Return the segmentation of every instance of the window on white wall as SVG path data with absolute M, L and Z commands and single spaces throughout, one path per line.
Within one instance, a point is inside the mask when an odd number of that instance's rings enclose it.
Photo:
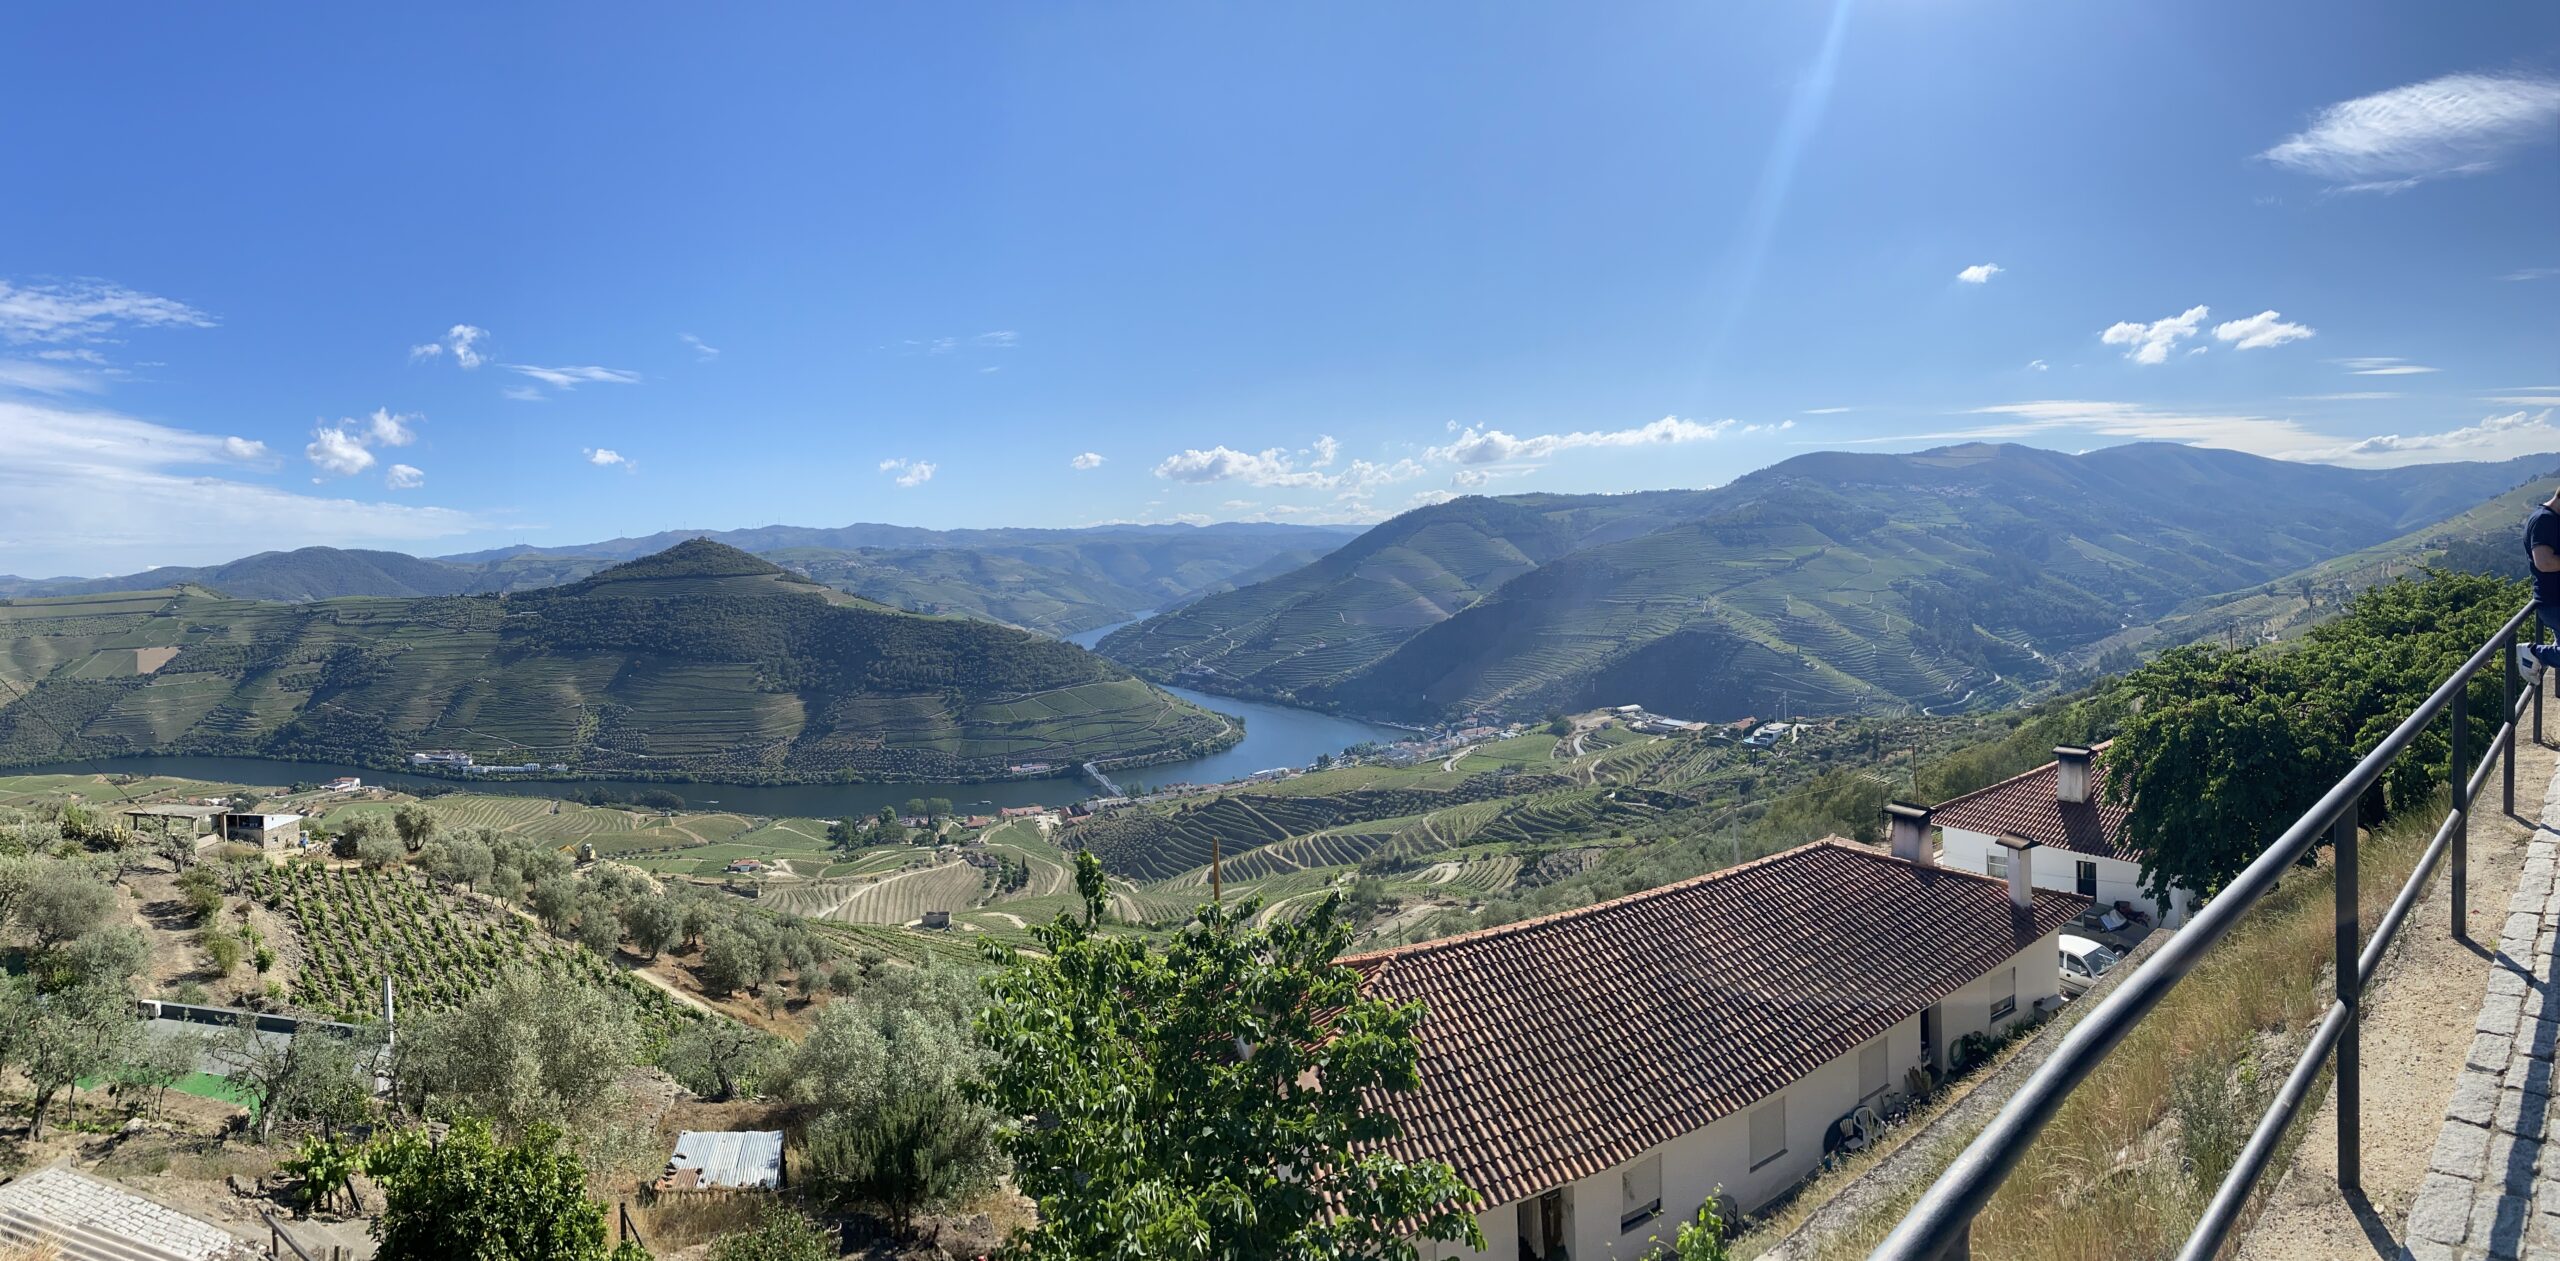
M 1888 1084 L 1887 1039 L 1880 1038 L 1861 1050 L 1859 1062 L 1860 1101 L 1872 1105 L 1884 1092 Z
M 1756 1171 L 1785 1154 L 1787 1149 L 1785 1099 L 1781 1095 L 1754 1109 L 1750 1115 L 1751 1169 Z
M 1622 1202 L 1621 1225 L 1622 1232 L 1630 1230 L 1657 1217 L 1661 1210 L 1661 1158 L 1658 1153 L 1640 1160 L 1622 1170 Z
M 1984 869 L 1986 874 L 1996 878 L 2006 879 L 2009 871 L 2009 854 L 2003 849 L 1996 847 L 1986 852 Z
M 2000 973 L 1994 983 L 1994 992 L 1989 1011 L 1989 1019 L 1995 1022 L 2005 1019 L 2014 1014 L 2016 1007 L 2016 969 L 2012 966 Z

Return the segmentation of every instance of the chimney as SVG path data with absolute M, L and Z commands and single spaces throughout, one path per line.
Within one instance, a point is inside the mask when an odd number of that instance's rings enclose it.
M 2037 846 L 2035 842 L 2021 836 L 2011 834 L 1998 837 L 1997 841 L 2008 853 L 2007 877 L 2010 900 L 2014 907 L 2032 910 L 2034 897 L 2032 853 Z
M 1895 856 L 1921 867 L 1935 866 L 1936 856 L 1930 837 L 1932 808 L 1892 800 L 1885 808 L 1888 822 L 1889 851 Z
M 2094 755 L 2092 749 L 2082 746 L 2056 746 L 2053 751 L 2057 766 L 2057 797 L 2060 802 L 2085 804 L 2090 801 L 2091 766 Z

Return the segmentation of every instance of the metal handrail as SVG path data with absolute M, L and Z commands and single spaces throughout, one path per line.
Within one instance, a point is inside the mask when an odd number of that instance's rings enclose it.
M 1923 1194 L 1872 1256 L 1893 1261 L 1962 1261 L 1970 1256 L 1971 1221 L 2004 1182 L 2063 1102 L 2325 834 L 2335 845 L 2338 975 L 2356 980 L 2336 987 L 2337 996 L 2179 1254 L 2181 1261 L 2209 1261 L 2226 1241 L 2285 1131 L 2333 1054 L 2338 1064 L 2339 1184 L 2343 1190 L 2361 1183 L 2359 1000 L 2441 859 L 2451 854 L 2451 915 L 2454 935 L 2464 936 L 2468 901 L 2467 832 L 2472 805 L 2496 763 L 2505 763 L 2504 808 L 2514 810 L 2513 750 L 2517 724 L 2530 703 L 2535 740 L 2541 740 L 2541 687 L 2520 699 L 2514 652 L 2519 630 L 2534 613 L 2530 603 L 2516 613 L 2305 813 L 2066 1034 L 2053 1053 Z M 2449 709 L 2451 734 L 2447 782 L 2454 800 L 2429 846 L 2365 947 L 2358 950 L 2357 806 L 2419 734 Z M 2466 686 L 2495 659 L 2506 687 L 2503 720 L 2476 770 L 2466 762 Z

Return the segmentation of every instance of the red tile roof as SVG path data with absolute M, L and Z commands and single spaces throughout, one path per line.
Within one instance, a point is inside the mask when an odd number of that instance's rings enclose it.
M 1936 806 L 1933 822 L 1939 827 L 1954 827 L 1995 837 L 2015 834 L 2045 846 L 2139 863 L 2142 857 L 2127 847 L 2122 836 L 2128 809 L 2106 799 L 2107 762 L 2103 755 L 2108 743 L 2091 746 L 2097 754 L 2090 772 L 2090 803 L 2065 803 L 2058 801 L 2058 763 L 2053 763 Z
M 1508 1203 L 1621 1164 L 1760 1100 L 2009 961 L 2083 910 L 2086 900 L 2040 889 L 2032 914 L 2013 910 L 2003 881 L 1911 863 L 1834 837 L 1717 873 L 1565 913 L 1343 960 L 1363 973 L 1370 995 L 1429 1004 L 1419 1035 L 1420 1088 L 1374 1099 L 1404 1127 L 1386 1150 L 1406 1159 L 1445 1159 L 1490 1205 Z

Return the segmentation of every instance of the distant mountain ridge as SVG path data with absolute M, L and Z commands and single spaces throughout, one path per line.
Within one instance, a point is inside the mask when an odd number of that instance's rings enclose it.
M 1153 761 L 1202 753 L 1236 738 L 1231 722 L 1166 695 L 1079 647 L 983 621 L 902 613 L 829 588 L 726 545 L 696 539 L 556 587 L 501 596 L 347 597 L 302 604 L 228 599 L 198 588 L 13 600 L 0 628 L 0 764 L 160 752 L 248 755 L 397 767 L 417 748 L 461 748 L 485 763 L 560 765 L 576 775 L 772 780 L 986 778 L 1020 762 Z
M 1712 491 L 1639 496 L 1469 497 L 1403 514 L 1299 572 L 1203 599 L 1110 635 L 1098 649 L 1146 675 L 1219 691 L 1413 720 L 1636 702 L 1695 719 L 1980 705 L 2013 699 L 2061 673 L 2066 655 L 2199 598 L 2264 582 L 2463 512 L 2560 461 L 2558 457 L 2364 471 L 2162 443 L 2135 444 L 2073 455 L 2014 445 L 1977 443 L 1910 454 L 1820 452 L 1794 458 Z
M 868 524 L 829 528 L 775 526 L 723 531 L 676 531 L 562 547 L 515 546 L 430 559 L 394 552 L 316 547 L 261 553 L 216 566 L 166 567 L 114 578 L 37 580 L 0 578 L 0 598 L 58 596 L 197 585 L 241 599 L 300 601 L 355 596 L 423 597 L 531 590 L 576 581 L 620 561 L 654 553 L 702 537 L 779 561 L 828 584 L 896 608 L 972 616 L 1061 636 L 1117 622 L 1297 567 L 1353 536 L 1351 530 L 1285 524 L 1221 523 L 1210 525 L 1111 526 L 1080 529 L 981 529 L 946 531 Z

